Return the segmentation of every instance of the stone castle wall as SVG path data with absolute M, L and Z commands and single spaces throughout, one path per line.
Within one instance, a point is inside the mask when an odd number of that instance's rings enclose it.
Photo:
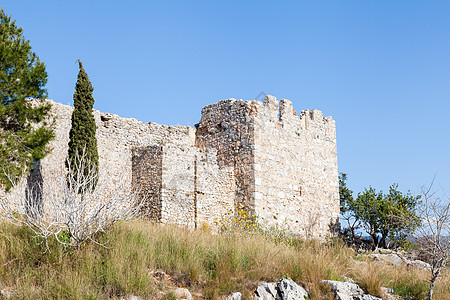
M 127 181 L 127 185 L 131 187 L 132 169 L 132 153 L 133 149 L 150 145 L 171 143 L 176 144 L 189 145 L 193 145 L 195 141 L 195 129 L 191 127 L 181 126 L 170 126 L 153 123 L 143 123 L 135 119 L 129 118 L 122 118 L 117 115 L 102 113 L 94 109 L 94 116 L 96 121 L 97 129 L 96 134 L 98 142 L 99 162 L 99 168 L 108 170 L 106 175 L 112 178 L 111 183 L 119 179 Z M 41 161 L 41 165 L 43 177 L 52 176 L 58 172 L 67 156 L 68 150 L 69 133 L 71 126 L 71 116 L 73 109 L 72 107 L 51 101 L 52 103 L 52 108 L 51 112 L 55 119 L 55 139 L 50 143 L 51 153 Z
M 103 113 L 93 110 L 97 128 L 96 132 L 98 144 L 100 176 L 107 176 L 110 184 L 126 181 L 124 186 L 130 189 L 137 187 L 146 197 L 146 217 L 159 222 L 186 225 L 192 228 L 205 224 L 212 226 L 215 220 L 234 207 L 235 181 L 232 169 L 218 166 L 215 149 L 199 149 L 195 146 L 195 128 L 184 126 L 170 126 L 153 123 L 143 123 L 135 119 L 123 118 L 116 115 Z M 68 150 L 69 133 L 71 126 L 72 107 L 51 101 L 54 120 L 55 139 L 50 143 L 51 153 L 40 162 L 38 172 L 44 181 L 61 175 Z
M 180 225 L 184 225 L 190 228 L 194 228 L 205 225 L 214 226 L 214 223 L 234 207 L 235 195 L 235 181 L 233 169 L 228 167 L 219 168 L 216 158 L 216 151 L 212 149 L 201 149 L 191 146 L 167 145 L 161 146 L 157 145 L 136 149 L 133 154 L 133 185 L 141 187 L 143 196 L 148 192 L 148 206 L 144 208 L 147 218 L 160 222 Z
M 298 116 L 289 100 L 283 99 L 279 102 L 273 97 L 267 96 L 263 106 L 258 105 L 258 113 L 255 119 L 255 145 L 254 156 L 255 178 L 255 211 L 262 223 L 272 226 L 279 225 L 287 227 L 291 230 L 305 236 L 321 237 L 329 235 L 330 230 L 329 226 L 337 222 L 339 215 L 339 195 L 335 125 L 334 121 L 330 118 L 324 118 L 319 110 L 304 111 Z
M 236 183 L 236 204 L 245 206 L 253 209 L 252 197 L 254 190 L 253 154 L 254 136 L 254 131 L 252 119 L 251 106 L 246 102 L 242 100 L 230 99 L 206 106 L 202 110 L 202 116 L 200 122 L 196 125 L 197 129 L 196 134 L 196 146 L 202 148 L 212 148 L 217 150 L 217 159 L 219 166 L 226 166 L 234 168 Z
M 339 198 L 335 123 L 330 117 L 324 118 L 319 110 L 303 111 L 300 117 L 295 113 L 291 101 L 283 99 L 279 103 L 273 96 L 266 96 L 264 103 L 257 101 L 246 101 L 231 99 L 221 101 L 203 108 L 202 117 L 198 126 L 196 142 L 197 147 L 211 147 L 217 149 L 219 164 L 234 166 L 237 190 L 236 202 L 255 212 L 260 222 L 265 225 L 285 227 L 291 231 L 306 236 L 323 237 L 330 234 L 330 225 L 336 224 L 339 214 Z
M 140 122 L 134 119 L 121 118 L 115 115 L 93 111 L 96 120 L 100 170 L 105 170 L 113 185 L 119 181 L 129 188 L 137 187 L 148 197 L 145 209 L 145 217 L 156 221 L 183 225 L 193 228 L 206 224 L 213 227 L 215 221 L 239 205 L 256 213 L 262 225 L 284 227 L 293 233 L 320 238 L 330 234 L 330 224 L 336 223 L 339 213 L 338 179 L 335 124 L 331 117 L 323 117 L 319 110 L 304 111 L 298 116 L 289 100 L 282 99 L 279 103 L 273 96 L 266 96 L 265 102 L 228 99 L 203 107 L 201 120 L 195 127 L 171 126 Z M 39 163 L 38 173 L 45 180 L 59 174 L 67 154 L 72 107 L 53 102 L 52 113 L 55 118 L 55 139 L 50 145 L 52 152 Z

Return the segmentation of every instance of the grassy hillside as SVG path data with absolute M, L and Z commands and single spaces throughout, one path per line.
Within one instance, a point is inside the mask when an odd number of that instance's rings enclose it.
M 141 221 L 117 224 L 112 231 L 98 237 L 113 248 L 106 249 L 92 243 L 75 250 L 61 248 L 55 241 L 50 241 L 50 252 L 44 253 L 46 247 L 35 239 L 26 228 L 13 226 L 7 223 L 0 223 L 0 288 L 10 287 L 15 290 L 14 297 L 18 299 L 92 299 L 119 298 L 134 295 L 149 299 L 162 298 L 169 299 L 173 298 L 172 290 L 177 287 L 187 287 L 197 299 L 215 299 L 239 290 L 246 300 L 261 281 L 275 281 L 284 276 L 288 276 L 305 287 L 313 299 L 333 299 L 329 289 L 319 282 L 323 279 L 339 280 L 346 276 L 351 277 L 372 295 L 380 295 L 380 286 L 392 287 L 397 293 L 422 299 L 427 291 L 427 272 L 418 270 L 408 271 L 404 268 L 389 267 L 372 264 L 353 259 L 361 257 L 337 241 L 322 245 L 317 242 L 281 239 L 269 239 L 261 235 L 225 234 L 214 234 L 207 230 L 189 231 L 183 228 L 168 226 Z M 439 280 L 434 299 L 450 299 L 450 278 Z

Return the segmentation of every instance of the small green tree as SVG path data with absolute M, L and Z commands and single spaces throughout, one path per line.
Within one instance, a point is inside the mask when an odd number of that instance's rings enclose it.
M 94 102 L 92 85 L 84 68 L 81 61 L 78 59 L 79 67 L 79 72 L 74 95 L 74 108 L 71 119 L 72 126 L 69 135 L 69 144 L 67 166 L 72 170 L 75 177 L 80 175 L 85 176 L 91 176 L 95 177 L 98 172 L 98 155 L 96 133 L 96 125 L 93 113 L 93 106 Z M 81 166 L 84 170 L 75 170 Z M 86 160 L 80 164 L 80 159 Z
M 406 241 L 406 237 L 411 235 L 420 223 L 420 219 L 416 213 L 416 208 L 419 202 L 420 196 L 412 196 L 409 192 L 403 195 L 398 189 L 398 185 L 394 184 L 389 189 L 389 193 L 385 194 L 381 191 L 378 193 L 371 187 L 358 194 L 358 196 L 352 204 L 351 209 L 355 212 L 355 216 L 361 221 L 367 233 L 372 237 L 372 249 L 379 247 L 385 248 L 400 246 Z M 387 242 L 389 238 L 390 246 Z
M 389 188 L 389 193 L 385 195 L 382 191 L 378 192 L 371 187 L 365 189 L 354 198 L 351 191 L 347 188 L 345 182 L 347 178 L 346 174 L 341 174 L 340 179 L 340 185 L 341 207 L 343 213 L 348 219 L 352 219 L 353 223 L 352 227 L 346 230 L 350 230 L 354 237 L 355 224 L 361 224 L 366 233 L 370 235 L 372 242 L 372 249 L 379 247 L 385 248 L 401 246 L 405 241 L 407 236 L 410 236 L 420 224 L 420 219 L 416 213 L 416 209 L 419 202 L 420 196 L 412 196 L 410 192 L 403 194 L 399 191 L 396 183 Z
M 31 165 L 33 161 L 42 159 L 49 151 L 47 143 L 55 137 L 47 121 L 51 107 L 49 103 L 44 103 L 47 93 L 44 87 L 47 82 L 47 75 L 45 66 L 31 49 L 30 43 L 22 35 L 23 29 L 17 27 L 16 22 L 11 19 L 2 8 L 0 12 L 0 184 L 9 189 L 12 183 L 18 179 Z M 33 104 L 26 98 L 38 98 L 37 104 Z

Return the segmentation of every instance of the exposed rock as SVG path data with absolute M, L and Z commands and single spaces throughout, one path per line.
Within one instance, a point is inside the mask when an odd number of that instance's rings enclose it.
M 257 300 L 266 300 L 281 299 L 281 298 L 278 294 L 277 287 L 275 283 L 271 283 L 263 282 L 256 288 L 254 299 Z
M 365 257 L 367 257 L 373 259 L 373 260 L 378 262 L 389 263 L 396 266 L 402 266 L 403 262 L 404 262 L 402 258 L 397 254 L 393 253 L 388 253 L 390 254 L 370 254 Z
M 353 300 L 354 298 L 346 294 L 343 294 L 339 292 L 336 292 L 336 299 L 339 300 Z
M 392 250 L 386 249 L 378 249 L 375 253 L 369 254 L 365 256 L 372 259 L 372 260 L 377 262 L 391 264 L 395 266 L 402 266 L 404 262 L 408 268 L 430 269 L 432 267 L 428 263 L 409 257 L 407 253 L 400 252 L 396 252 Z
M 357 284 L 349 282 L 334 281 L 328 280 L 324 280 L 321 282 L 327 283 L 335 294 L 337 300 L 381 300 L 381 298 L 366 294 L 364 292 Z
M 331 288 L 333 292 L 344 294 L 348 295 L 352 297 L 358 297 L 363 295 L 364 291 L 355 283 L 337 281 L 325 280 L 321 281 L 324 282 L 328 284 Z
M 362 295 L 360 299 L 363 300 L 382 300 L 382 298 L 381 298 L 367 294 L 363 294 L 365 295 Z
M 242 298 L 242 294 L 240 292 L 236 292 L 232 294 L 227 297 L 226 300 L 241 300 Z
M 389 254 L 394 253 L 394 251 L 389 249 L 387 249 L 379 248 L 375 250 L 374 253 L 383 254 Z
M 280 281 L 277 285 L 282 300 L 292 300 L 299 299 L 303 300 L 308 298 L 308 294 L 306 290 L 300 286 L 296 284 L 293 280 L 284 278 L 280 280 Z
M 308 299 L 308 293 L 304 288 L 300 286 L 290 279 L 283 278 L 277 283 L 268 283 L 264 282 L 258 286 L 255 292 L 254 299 L 257 300 L 303 300 Z
M 411 268 L 426 269 L 431 269 L 431 265 L 423 261 L 419 260 L 406 260 L 407 268 Z
M 184 288 L 177 288 L 174 292 L 177 300 L 191 300 L 193 299 L 191 294 L 188 289 Z

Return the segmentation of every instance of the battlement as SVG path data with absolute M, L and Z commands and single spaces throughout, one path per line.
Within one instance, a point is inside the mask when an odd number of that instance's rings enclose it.
M 208 118 L 210 123 L 208 126 L 211 131 L 222 131 L 228 128 L 227 120 L 230 119 L 238 120 L 245 123 L 254 122 L 271 122 L 283 128 L 288 127 L 300 130 L 307 130 L 310 126 L 314 127 L 331 128 L 335 128 L 335 122 L 331 116 L 324 117 L 321 111 L 316 109 L 310 110 L 302 110 L 299 115 L 293 106 L 293 103 L 287 99 L 282 99 L 278 102 L 275 96 L 266 95 L 264 101 L 250 100 L 245 101 L 241 99 L 237 100 L 233 98 L 226 99 L 210 105 L 203 107 L 202 112 L 202 119 L 197 126 L 204 125 L 204 119 Z M 211 115 L 216 115 L 215 119 Z

